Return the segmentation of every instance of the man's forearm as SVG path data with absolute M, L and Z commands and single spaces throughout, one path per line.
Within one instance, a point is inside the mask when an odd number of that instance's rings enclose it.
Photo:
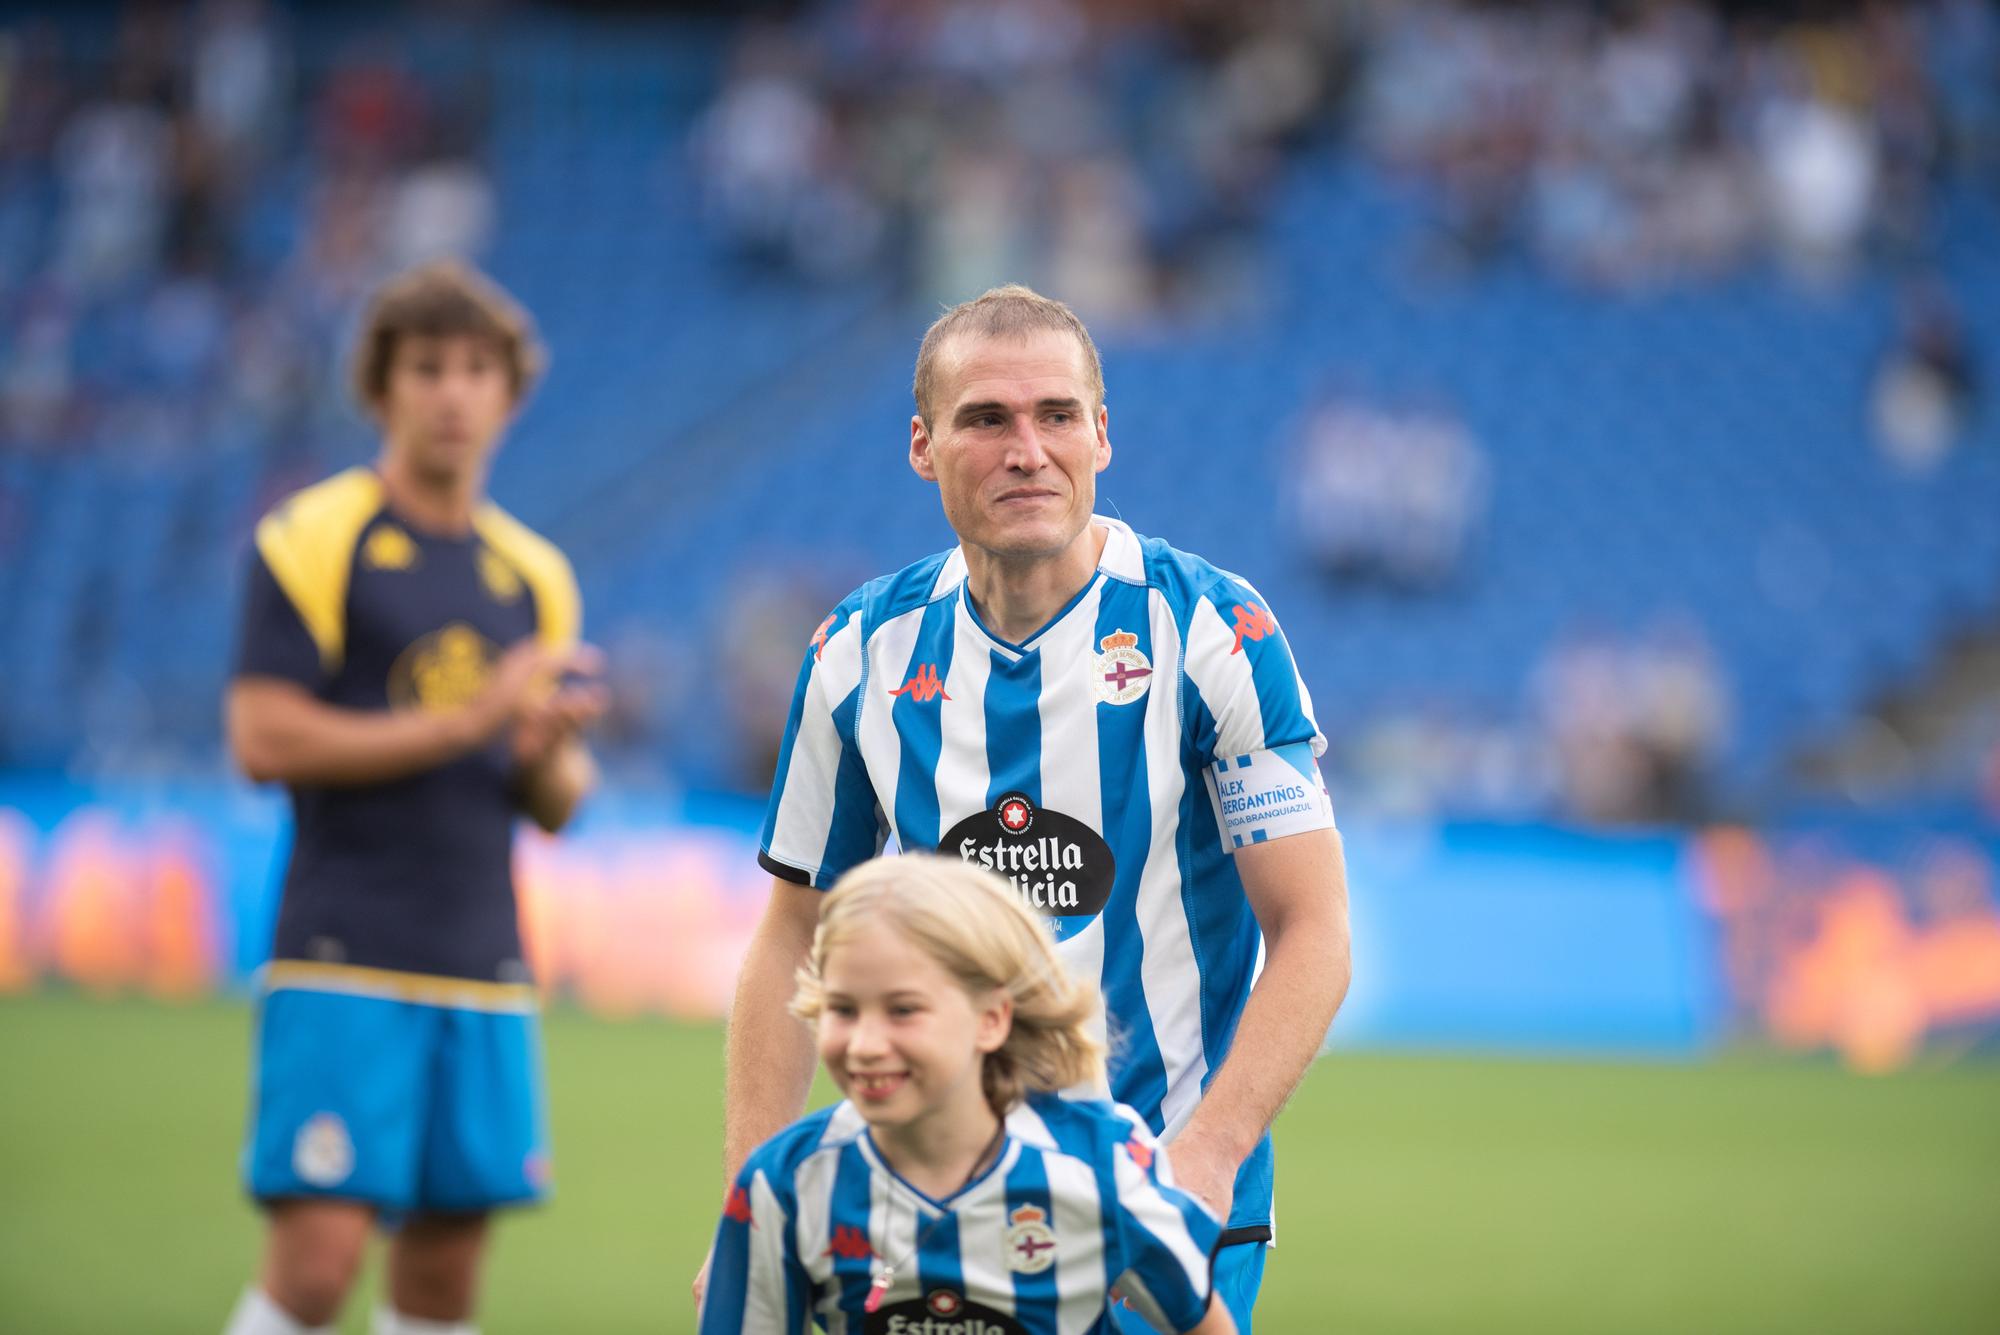
M 464 712 L 436 713 L 415 708 L 379 711 L 342 708 L 281 688 L 240 683 L 230 693 L 227 709 L 232 748 L 249 776 L 259 782 L 335 786 L 392 782 L 442 765 L 467 752 L 481 740 L 475 721 Z
M 1246 1004 L 1226 1059 L 1179 1138 L 1199 1138 L 1224 1148 L 1238 1163 L 1249 1155 L 1296 1088 L 1319 1051 L 1348 986 L 1351 970 L 1345 916 L 1330 909 L 1299 916 L 1267 936 L 1266 964 Z
M 753 938 L 738 981 L 726 1042 L 725 1185 L 732 1183 L 754 1149 L 802 1113 L 813 1075 L 815 1047 L 811 1031 L 788 1011 L 798 968 L 804 963 L 812 940 L 810 926 L 768 912 Z M 773 894 L 794 893 L 794 889 L 780 886 Z

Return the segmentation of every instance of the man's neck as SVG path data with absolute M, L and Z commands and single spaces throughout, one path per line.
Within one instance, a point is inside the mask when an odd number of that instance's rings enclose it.
M 447 481 L 423 476 L 396 455 L 386 450 L 375 465 L 390 509 L 410 525 L 429 534 L 462 537 L 471 531 L 474 511 L 482 495 L 482 478 L 475 474 Z
M 1089 583 L 1099 563 L 1108 534 L 1106 529 L 1092 520 L 1068 549 L 1056 556 L 1011 559 L 967 545 L 965 549 L 969 592 L 975 609 L 991 632 L 1009 643 L 1022 643 L 1040 631 Z
M 934 1199 L 942 1200 L 964 1189 L 988 1166 L 999 1143 L 1000 1120 L 981 1096 L 976 1109 L 953 1116 L 930 1115 L 913 1125 L 870 1133 L 884 1160 L 906 1181 Z

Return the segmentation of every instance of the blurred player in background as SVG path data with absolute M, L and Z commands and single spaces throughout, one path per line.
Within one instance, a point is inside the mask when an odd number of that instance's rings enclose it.
M 1215 1283 L 1246 1331 L 1272 1231 L 1271 1122 L 1319 1049 L 1349 980 L 1347 908 L 1341 845 L 1315 759 L 1325 748 L 1285 640 L 1263 597 L 1235 576 L 1093 512 L 1096 476 L 1112 457 L 1100 362 L 1090 336 L 1068 307 L 1018 286 L 997 289 L 945 313 L 927 332 L 917 361 L 909 463 L 936 485 L 960 546 L 862 587 L 819 625 L 804 658 L 762 838 L 761 859 L 776 883 L 741 976 L 729 1039 L 726 1165 L 732 1180 L 752 1148 L 798 1113 L 810 1084 L 811 1041 L 784 1009 L 820 913 L 820 891 L 894 838 L 903 850 L 941 849 L 1005 873 L 1052 928 L 1067 966 L 1103 988 L 1112 1020 L 1111 1092 L 1172 1143 L 1179 1180 L 1227 1221 Z M 1218 412 L 1217 466 L 1227 466 L 1227 416 Z
M 590 651 L 579 647 L 580 598 L 566 557 L 484 498 L 488 464 L 539 368 L 541 357 L 525 312 L 482 275 L 447 261 L 410 272 L 376 294 L 356 357 L 357 395 L 383 431 L 380 458 L 293 495 L 258 525 L 226 727 L 234 754 L 251 778 L 289 787 L 297 825 L 256 1033 L 246 1185 L 269 1215 L 264 1265 L 227 1326 L 228 1335 L 278 1335 L 330 1327 L 344 1302 L 374 1222 L 394 1224 L 378 1334 L 468 1332 L 489 1210 L 542 1197 L 548 1173 L 535 993 L 523 958 L 510 863 L 516 814 L 557 831 L 596 781 L 580 732 L 605 708 Z
M 1099 1098 L 1064 1098 L 1058 1089 L 1104 1087 L 1104 1046 L 1092 1030 L 1103 1003 L 1097 989 L 1065 972 L 1041 923 L 1004 879 L 955 859 L 915 855 L 875 860 L 846 874 L 828 897 L 791 1010 L 815 1029 L 819 1057 L 847 1100 L 802 1120 L 758 1149 L 738 1176 L 719 1224 L 701 1324 L 703 1335 L 787 1335 L 846 1316 L 848 1329 L 971 1329 L 1039 1334 L 1107 1330 L 1111 1287 L 1168 1331 L 1229 1335 L 1235 1328 L 1223 1303 L 1213 1301 L 1211 1260 L 1221 1223 L 1200 1201 L 1175 1187 L 1166 1155 L 1136 1112 Z

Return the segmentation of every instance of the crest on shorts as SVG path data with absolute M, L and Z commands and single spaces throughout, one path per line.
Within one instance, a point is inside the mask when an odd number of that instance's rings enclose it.
M 293 1167 L 298 1177 L 308 1185 L 325 1188 L 337 1186 L 348 1178 L 353 1169 L 354 1153 L 352 1142 L 344 1123 L 337 1114 L 321 1111 L 308 1119 L 296 1134 L 293 1152 Z
M 1028 1274 L 1040 1273 L 1054 1264 L 1057 1240 L 1046 1224 L 1046 1213 L 1037 1206 L 1025 1205 L 1012 1211 L 1009 1216 L 1011 1226 L 1005 1232 L 1005 1250 L 1009 1267 L 1016 1272 Z
M 1153 669 L 1146 655 L 1138 649 L 1138 635 L 1120 629 L 1100 639 L 1100 653 L 1094 656 L 1092 672 L 1094 689 L 1101 702 L 1120 705 L 1133 702 L 1145 695 L 1149 687 Z

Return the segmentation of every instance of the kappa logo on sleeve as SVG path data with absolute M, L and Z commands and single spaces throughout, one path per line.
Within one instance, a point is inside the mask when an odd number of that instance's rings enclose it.
M 726 1218 L 739 1223 L 753 1223 L 753 1210 L 747 1189 L 740 1184 L 732 1189 L 727 1198 L 723 1213 Z
M 1231 652 L 1232 656 L 1242 651 L 1243 640 L 1260 641 L 1278 629 L 1276 621 L 1266 608 L 1255 603 L 1238 604 L 1233 607 L 1235 640 Z
M 837 614 L 829 614 L 818 626 L 810 638 L 809 643 L 812 648 L 815 661 L 820 661 L 827 642 L 828 634 L 836 619 Z

